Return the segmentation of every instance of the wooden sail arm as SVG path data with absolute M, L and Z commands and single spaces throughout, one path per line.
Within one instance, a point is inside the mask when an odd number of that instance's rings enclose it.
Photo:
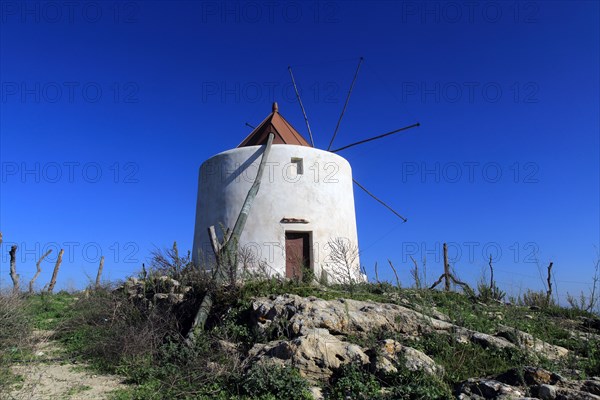
M 357 145 L 361 144 L 382 138 L 410 129 L 415 127 L 419 127 L 420 123 L 416 123 L 408 126 L 380 135 L 353 143 L 334 150 L 331 150 L 332 153 L 335 153 Z
M 404 222 L 407 222 L 407 219 L 401 215 L 383 201 L 377 197 L 358 182 L 354 179 L 353 178 L 353 182 L 361 189 L 370 196 L 389 210 L 398 217 Z
M 338 131 L 344 114 L 350 99 L 351 94 L 357 79 L 360 68 L 364 58 L 361 56 L 353 79 L 350 88 L 344 105 L 332 137 L 330 141 L 329 145 L 327 149 L 329 151 L 332 146 Z

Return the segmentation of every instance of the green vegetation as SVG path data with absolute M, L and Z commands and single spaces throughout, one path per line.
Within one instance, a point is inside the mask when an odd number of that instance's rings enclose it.
M 453 398 L 449 386 L 440 380 L 425 373 L 412 371 L 402 367 L 398 372 L 384 374 L 376 376 L 370 372 L 352 364 L 346 364 L 340 368 L 336 375 L 331 380 L 331 384 L 328 389 L 327 398 L 334 400 L 383 400 L 406 399 L 427 399 L 436 400 Z
M 375 349 L 382 339 L 392 339 L 423 352 L 444 368 L 445 373 L 434 377 L 422 372 L 408 370 L 400 364 L 394 373 L 377 372 L 352 364 L 347 364 L 338 369 L 330 379 L 320 383 L 325 399 L 343 399 L 437 399 L 452 398 L 452 389 L 456 383 L 472 377 L 492 375 L 528 365 L 541 365 L 558 372 L 575 371 L 582 377 L 600 375 L 600 342 L 591 335 L 586 341 L 572 332 L 598 332 L 580 322 L 599 318 L 579 308 L 564 308 L 546 301 L 543 293 L 528 292 L 510 306 L 501 301 L 506 296 L 500 289 L 479 284 L 477 295 L 421 289 L 399 288 L 387 283 L 340 285 L 316 285 L 313 278 L 296 281 L 273 279 L 247 281 L 244 285 L 225 285 L 214 290 L 214 305 L 204 330 L 190 346 L 185 337 L 200 301 L 211 283 L 208 275 L 191 267 L 188 260 L 171 263 L 164 257 L 162 267 L 143 273 L 133 289 L 124 287 L 120 290 L 105 287 L 74 294 L 62 292 L 53 295 L 46 293 L 28 296 L 0 295 L 0 393 L 20 378 L 10 373 L 9 365 L 31 352 L 27 340 L 32 329 L 56 331 L 55 338 L 63 344 L 69 358 L 85 361 L 98 371 L 121 374 L 131 386 L 114 394 L 114 399 L 228 399 L 239 400 L 310 399 L 309 383 L 293 368 L 279 365 L 247 364 L 247 353 L 256 344 L 293 336 L 284 322 L 274 322 L 264 331 L 258 332 L 248 318 L 253 297 L 293 294 L 305 297 L 312 296 L 328 300 L 341 298 L 397 304 L 430 315 L 444 314 L 450 322 L 468 329 L 494 335 L 501 331 L 508 341 L 517 341 L 510 330 L 518 329 L 549 343 L 571 349 L 572 356 L 560 362 L 537 359 L 521 350 L 486 348 L 470 342 L 462 343 L 443 333 L 428 333 L 413 337 L 391 332 L 367 332 L 344 339 L 368 349 Z M 174 278 L 179 288 L 187 287 L 180 302 L 158 301 L 156 294 L 169 292 Z M 85 385 L 72 388 L 73 394 L 89 390 Z
M 484 348 L 472 343 L 458 343 L 451 339 L 449 335 L 427 334 L 417 340 L 406 342 L 406 344 L 427 354 L 446 369 L 445 381 L 449 383 L 462 381 L 474 376 L 473 371 L 477 371 L 476 376 L 485 376 L 502 373 L 511 368 L 520 367 L 532 364 L 533 360 L 521 351 L 513 349 Z
M 308 390 L 308 384 L 299 374 L 296 370 L 290 367 L 285 367 L 274 364 L 270 365 L 265 365 L 255 364 L 249 369 L 240 386 L 244 394 L 253 399 L 259 398 L 266 399 L 308 400 L 312 398 Z
M 78 385 L 71 387 L 67 392 L 67 396 L 73 396 L 73 395 L 87 391 L 91 389 L 91 387 L 86 385 Z
M 54 294 L 42 291 L 39 295 L 30 296 L 25 298 L 27 308 L 26 312 L 31 316 L 31 320 L 34 329 L 45 330 L 55 329 L 61 321 L 69 318 L 72 314 L 72 305 L 77 301 L 77 297 L 63 291 Z

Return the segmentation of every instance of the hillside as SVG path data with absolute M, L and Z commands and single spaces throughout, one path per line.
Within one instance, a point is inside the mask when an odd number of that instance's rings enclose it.
M 106 287 L 72 294 L 38 294 L 19 300 L 3 295 L 1 315 L 1 398 L 22 398 L 33 378 L 23 371 L 23 364 L 35 364 L 40 378 L 53 362 L 97 378 L 105 378 L 114 383 L 110 391 L 98 392 L 93 398 L 138 399 L 190 398 L 201 399 L 432 399 L 442 398 L 485 399 L 533 398 L 546 399 L 600 399 L 600 320 L 597 315 L 549 304 L 533 304 L 541 299 L 531 294 L 508 304 L 487 297 L 424 289 L 401 289 L 386 283 L 333 286 L 274 280 L 252 281 L 242 285 L 223 286 L 215 294 L 215 303 L 204 331 L 191 346 L 183 339 L 209 281 L 199 276 L 154 274 L 142 279 L 132 278 L 115 289 Z M 89 398 L 96 388 L 92 379 L 60 394 L 64 398 Z M 8 330 L 15 322 L 19 320 L 21 333 L 30 330 L 29 340 L 19 340 Z M 54 346 L 52 357 L 39 357 L 39 345 Z M 39 393 L 28 398 L 52 398 Z M 7 304 L 15 307 L 7 314 Z

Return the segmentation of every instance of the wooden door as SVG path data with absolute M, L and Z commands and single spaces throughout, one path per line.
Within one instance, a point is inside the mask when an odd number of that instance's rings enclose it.
M 286 278 L 301 280 L 303 267 L 310 267 L 310 252 L 309 241 L 310 237 L 309 232 L 285 232 L 286 247 Z

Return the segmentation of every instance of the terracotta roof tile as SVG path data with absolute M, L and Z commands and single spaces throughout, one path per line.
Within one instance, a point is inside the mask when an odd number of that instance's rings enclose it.
M 312 147 L 296 129 L 286 120 L 279 113 L 277 103 L 274 103 L 272 113 L 263 120 L 260 125 L 253 130 L 237 147 L 244 147 L 248 146 L 261 145 L 267 142 L 268 135 L 271 131 L 276 135 L 272 144 L 286 144 Z

